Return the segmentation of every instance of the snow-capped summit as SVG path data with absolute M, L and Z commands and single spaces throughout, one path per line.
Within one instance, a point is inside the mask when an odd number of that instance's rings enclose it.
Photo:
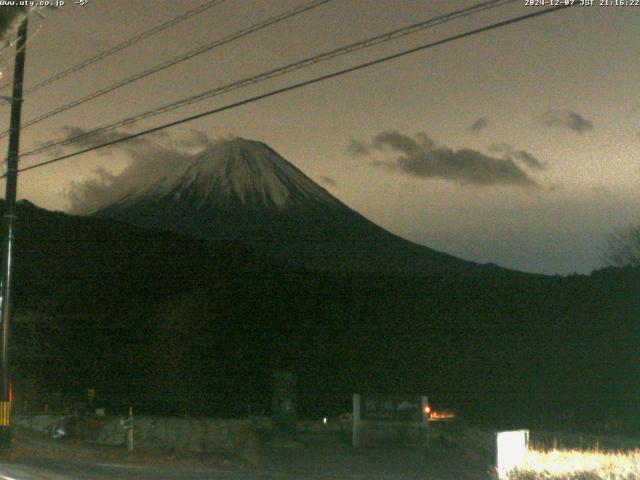
M 249 209 L 265 209 L 282 210 L 288 208 L 317 206 L 323 203 L 335 206 L 336 202 L 334 198 L 295 167 L 263 143 L 238 138 L 221 142 L 202 152 L 183 177 L 179 178 L 173 193 L 177 200 L 185 196 L 194 196 L 202 206 L 227 208 L 234 207 Z
M 260 252 L 291 263 L 322 270 L 355 271 L 406 272 L 425 274 L 489 269 L 410 242 L 388 232 L 346 206 L 264 143 L 238 138 L 219 142 L 198 155 L 196 159 L 175 174 L 128 194 L 120 200 L 97 211 L 94 215 L 108 217 L 146 227 L 178 231 L 203 239 L 241 240 Z
M 138 203 L 148 198 L 156 202 L 161 200 L 178 204 L 185 203 L 191 208 L 199 209 L 269 211 L 304 210 L 324 208 L 345 208 L 334 197 L 264 143 L 236 137 L 230 140 L 218 142 L 199 154 L 195 160 L 170 178 L 160 178 L 152 184 L 129 193 L 109 208 Z

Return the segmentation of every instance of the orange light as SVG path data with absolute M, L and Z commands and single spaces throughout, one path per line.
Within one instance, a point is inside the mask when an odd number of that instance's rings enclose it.
M 451 420 L 455 418 L 455 413 L 450 411 L 432 411 L 429 415 L 429 420 L 432 421 L 447 420 Z
M 430 412 L 432 411 L 430 406 L 428 405 L 427 404 L 424 408 L 424 413 L 428 415 L 428 414 L 432 413 Z

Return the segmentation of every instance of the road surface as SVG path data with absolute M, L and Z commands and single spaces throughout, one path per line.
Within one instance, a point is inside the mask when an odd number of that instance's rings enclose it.
M 126 455 L 106 456 L 103 450 L 17 431 L 13 453 L 0 457 L 0 480 L 102 480 L 111 479 L 170 480 L 174 479 L 195 480 L 367 480 L 480 480 L 490 479 L 487 454 L 477 454 L 457 443 L 432 443 L 430 447 L 398 448 L 355 448 L 345 442 L 327 441 L 309 441 L 286 447 L 265 446 L 259 450 L 258 467 L 242 466 L 243 462 L 210 463 L 197 463 L 173 454 L 168 458 L 158 453 L 126 460 Z
M 341 451 L 333 449 L 291 449 L 267 452 L 261 467 L 251 468 L 230 467 L 226 468 L 206 468 L 164 465 L 149 465 L 91 462 L 62 459 L 24 459 L 0 462 L 0 480 L 103 480 L 110 479 L 171 480 L 175 479 L 196 480 L 346 480 L 481 480 L 490 478 L 486 469 L 469 463 L 456 455 L 425 458 L 419 458 L 419 452 L 403 451 L 354 452 L 347 449 Z
M 276 472 L 272 473 L 244 471 L 230 471 L 219 469 L 207 469 L 158 466 L 150 466 L 115 464 L 89 464 L 59 460 L 36 460 L 31 462 L 1 463 L 0 468 L 0 480 L 105 480 L 110 479 L 171 480 L 176 479 L 192 480 L 217 479 L 249 480 L 294 478 L 289 476 L 284 476 Z

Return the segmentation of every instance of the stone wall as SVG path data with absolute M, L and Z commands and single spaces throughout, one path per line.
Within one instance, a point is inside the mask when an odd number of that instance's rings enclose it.
M 257 441 L 254 424 L 248 420 L 237 420 L 206 418 L 150 417 L 142 416 L 135 418 L 133 423 L 135 448 L 165 448 L 196 452 L 242 452 L 256 447 Z M 126 432 L 122 425 L 122 418 L 113 420 L 104 427 L 97 439 L 98 444 L 114 446 L 126 446 Z
M 42 433 L 51 434 L 54 428 L 60 425 L 65 417 L 64 415 L 43 414 L 39 415 L 12 415 L 12 424 L 35 431 Z
M 262 419 L 248 420 L 178 417 L 160 417 L 142 416 L 133 418 L 134 448 L 171 449 L 195 452 L 227 452 L 244 455 L 257 449 L 259 432 L 270 428 L 270 423 Z M 13 425 L 51 435 L 56 427 L 64 423 L 65 415 L 43 414 L 39 415 L 13 415 L 12 420 Z M 109 420 L 99 433 L 94 443 L 111 446 L 126 446 L 127 436 L 122 423 L 123 417 Z

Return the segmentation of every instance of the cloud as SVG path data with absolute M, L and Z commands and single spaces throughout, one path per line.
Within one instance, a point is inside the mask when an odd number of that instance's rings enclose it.
M 592 122 L 586 119 L 581 115 L 579 113 L 567 110 L 548 110 L 542 117 L 542 123 L 548 126 L 554 126 L 568 128 L 579 133 L 585 133 L 593 130 L 594 126 Z
M 337 185 L 336 181 L 332 178 L 327 176 L 322 176 L 318 179 L 323 183 L 330 186 L 335 186 Z
M 518 150 L 506 143 L 499 143 L 490 146 L 489 150 L 493 152 L 501 153 L 506 156 L 514 159 L 522 163 L 529 168 L 533 170 L 543 170 L 548 167 L 547 163 L 540 160 L 530 153 L 524 150 Z
M 363 142 L 357 141 L 352 139 L 347 147 L 346 152 L 353 156 L 366 156 L 370 154 L 370 150 Z
M 375 166 L 384 166 L 418 178 L 440 178 L 464 184 L 470 184 L 483 186 L 496 185 L 509 185 L 529 187 L 538 187 L 537 182 L 518 166 L 510 156 L 499 158 L 486 155 L 478 151 L 470 149 L 461 149 L 456 151 L 448 147 L 439 145 L 424 132 L 412 137 L 397 131 L 389 130 L 376 135 L 368 148 L 382 152 L 389 151 L 399 154 L 394 160 L 375 160 L 370 163 Z
M 96 154 L 107 156 L 120 156 L 128 159 L 129 163 L 120 173 L 114 174 L 103 168 L 95 169 L 93 178 L 82 181 L 73 181 L 63 194 L 70 203 L 70 212 L 80 214 L 90 213 L 122 198 L 133 191 L 163 180 L 170 180 L 186 170 L 200 152 L 216 142 L 201 132 L 193 130 L 178 138 L 163 131 L 148 137 L 140 137 L 96 151 Z M 127 136 L 126 131 L 113 131 L 89 137 L 75 143 L 74 146 L 89 147 Z M 71 138 L 86 132 L 83 128 L 67 126 L 63 128 L 66 138 Z
M 474 133 L 478 133 L 485 129 L 488 125 L 489 124 L 489 120 L 484 117 L 480 117 L 482 118 L 477 119 L 473 124 L 469 126 L 469 130 L 473 132 Z

